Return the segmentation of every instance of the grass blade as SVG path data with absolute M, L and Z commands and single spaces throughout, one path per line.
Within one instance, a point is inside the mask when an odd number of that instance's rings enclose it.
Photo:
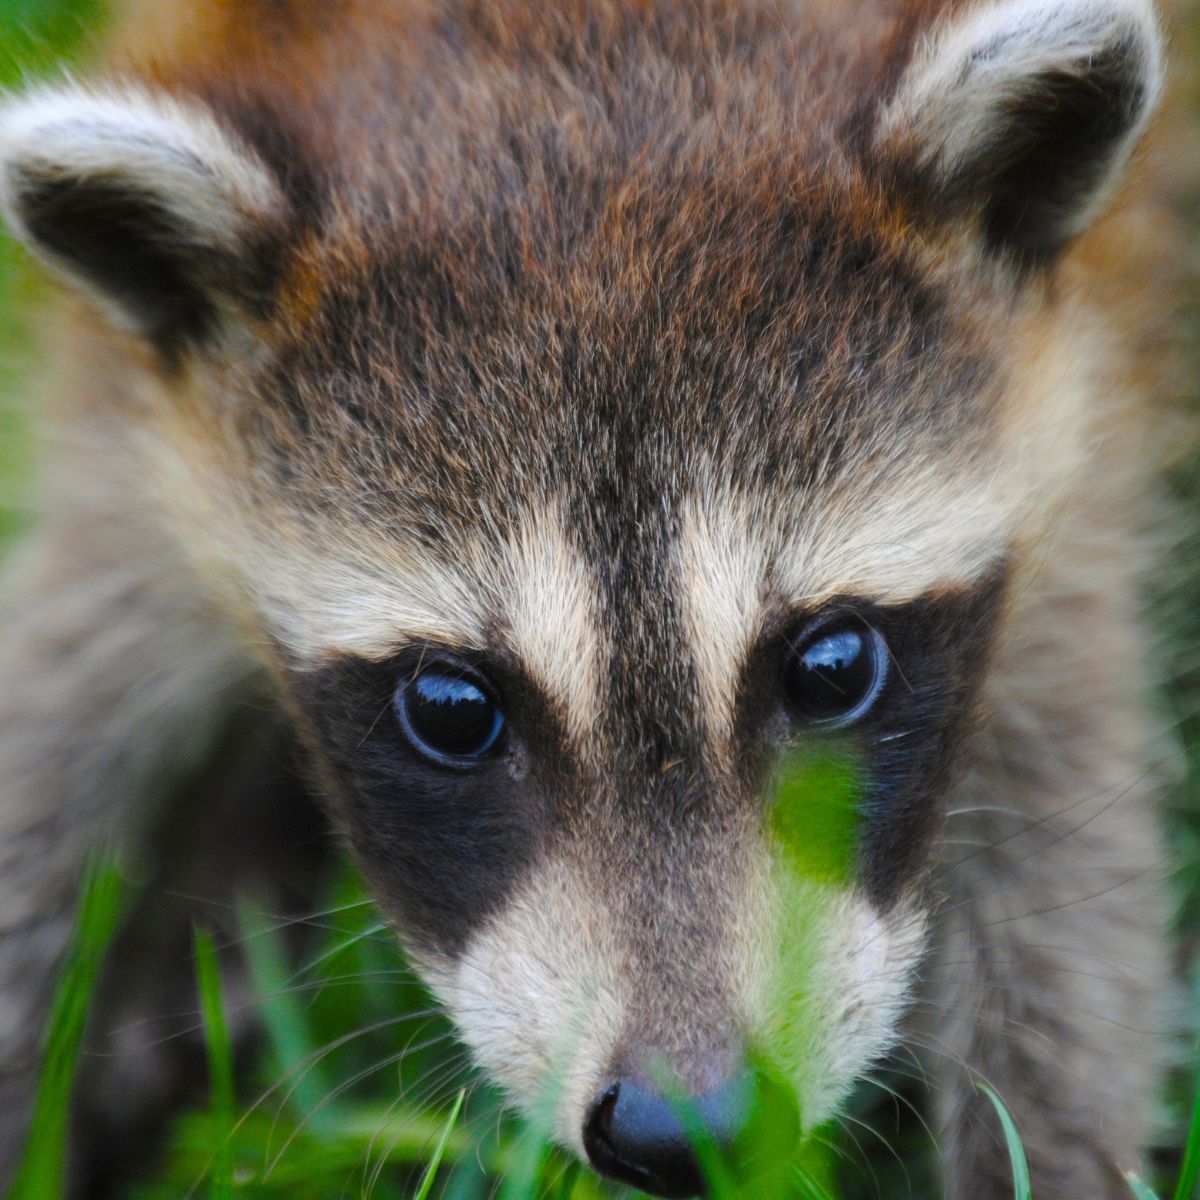
M 1175 1194 L 1175 1200 L 1195 1200 L 1200 1193 L 1200 1122 L 1200 1082 L 1198 1082 L 1192 1117 L 1181 1175 Z
M 466 1088 L 460 1091 L 424 1173 L 421 1182 L 413 1200 L 426 1200 L 445 1155 L 451 1134 L 457 1123 L 466 1097 Z
M 293 1081 L 289 1088 L 293 1109 L 306 1117 L 307 1128 L 318 1134 L 329 1133 L 335 1124 L 328 1100 L 335 1087 L 326 1077 L 320 1055 L 321 1044 L 312 1034 L 299 994 L 291 984 L 291 973 L 280 932 L 276 925 L 243 905 L 239 910 L 239 924 L 243 935 L 242 944 L 257 998 L 257 1011 L 267 1029 L 269 1044 L 274 1052 L 276 1075 Z
M 796 1178 L 800 1193 L 806 1200 L 834 1200 L 834 1198 L 821 1181 L 802 1167 L 796 1169 Z
M 75 931 L 54 997 L 48 1026 L 45 1059 L 37 1093 L 29 1139 L 14 1183 L 9 1193 L 9 1200 L 53 1200 L 63 1194 L 66 1159 L 69 1105 L 90 1006 L 107 950 L 118 926 L 123 906 L 124 880 L 112 861 L 92 861 L 85 867 Z
M 980 1082 L 977 1086 L 988 1098 L 996 1110 L 1002 1126 L 1012 1166 L 1015 1200 L 1032 1200 L 1030 1177 L 1027 1161 L 1019 1133 L 1011 1116 L 1003 1102 L 994 1090 L 985 1083 Z
M 219 966 L 212 936 L 197 929 L 194 935 L 194 949 L 198 984 L 203 1015 L 210 1073 L 211 1106 L 210 1110 L 213 1150 L 211 1173 L 211 1200 L 232 1200 L 234 1193 L 232 1138 L 235 1116 L 233 1055 L 222 1003 Z

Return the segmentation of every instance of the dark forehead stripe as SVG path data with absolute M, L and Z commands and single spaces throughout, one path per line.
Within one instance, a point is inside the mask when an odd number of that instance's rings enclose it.
M 655 487 L 636 451 L 622 470 L 597 481 L 602 489 L 590 508 L 576 509 L 591 560 L 598 568 L 610 654 L 600 730 L 605 756 L 619 771 L 622 803 L 655 815 L 667 822 L 681 818 L 706 795 L 705 731 L 696 675 L 680 612 L 679 581 L 672 548 L 678 530 L 668 501 Z

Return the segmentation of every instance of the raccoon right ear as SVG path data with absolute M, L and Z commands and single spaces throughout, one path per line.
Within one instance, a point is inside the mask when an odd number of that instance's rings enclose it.
M 252 151 L 224 130 L 204 108 L 134 89 L 100 92 L 68 87 L 13 100 L 0 109 L 0 208 L 15 235 L 57 270 L 99 300 L 116 322 L 141 332 L 169 357 L 209 333 L 223 309 L 249 300 L 261 283 L 261 259 L 284 202 L 277 182 Z
M 973 219 L 988 251 L 1026 266 L 1052 261 L 1061 248 L 1092 221 L 1115 186 L 1158 98 L 1162 81 L 1161 38 L 1149 0 L 978 0 L 944 18 L 918 49 L 876 126 L 876 147 L 890 166 L 919 185 L 923 204 L 944 217 Z

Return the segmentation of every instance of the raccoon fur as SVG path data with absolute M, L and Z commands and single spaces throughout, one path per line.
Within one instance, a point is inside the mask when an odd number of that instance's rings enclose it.
M 1047 1200 L 1118 1200 L 1141 1160 L 1167 1037 L 1164 860 L 1154 803 L 1164 750 L 1152 716 L 1140 594 L 1152 553 L 1153 480 L 1170 453 L 1177 290 L 1188 256 L 1178 213 L 1189 154 L 1180 106 L 1165 89 L 1163 14 L 1141 0 L 197 0 L 131 7 L 101 72 L 10 98 L 0 111 L 0 201 L 10 229 L 67 284 L 46 323 L 41 397 L 54 432 L 34 530 L 6 567 L 0 628 L 0 1176 L 13 1167 L 28 1116 L 46 996 L 61 958 L 88 849 L 107 839 L 143 855 L 151 830 L 208 827 L 214 787 L 254 810 L 271 730 L 283 727 L 302 745 L 306 776 L 412 959 L 484 1069 L 527 1109 L 555 1082 L 554 1136 L 604 1173 L 666 1196 L 703 1187 L 658 1072 L 693 1095 L 718 1142 L 736 1138 L 745 1063 L 766 1053 L 809 1130 L 837 1113 L 855 1082 L 898 1043 L 922 1054 L 951 1200 L 1011 1196 L 1008 1158 L 979 1079 L 995 1087 L 1021 1126 L 1037 1195 Z M 820 770 L 780 833 L 781 765 L 816 753 L 851 766 L 853 819 L 841 865 L 828 869 Z M 771 982 L 799 944 L 804 978 L 785 998 Z M 287 805 L 267 859 L 286 871 Z

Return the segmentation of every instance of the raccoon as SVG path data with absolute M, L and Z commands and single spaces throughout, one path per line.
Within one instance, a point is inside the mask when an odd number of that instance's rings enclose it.
M 1010 1196 L 1009 1162 L 979 1079 L 1000 1093 L 1022 1129 L 1036 1194 L 1056 1200 L 1122 1198 L 1148 1136 L 1170 992 L 1156 796 L 1165 752 L 1150 710 L 1140 592 L 1153 549 L 1153 478 L 1168 456 L 1186 147 L 1164 108 L 1163 35 L 1144 0 L 196 0 L 132 9 L 103 72 L 11 97 L 0 112 L 0 199 L 10 230 L 68 284 L 47 323 L 43 395 L 54 432 L 36 527 L 6 569 L 0 642 L 0 1157 L 11 1170 L 27 1118 L 45 997 L 68 935 L 82 862 L 100 839 L 137 849 L 163 822 L 206 826 L 211 778 L 253 810 L 270 729 L 285 727 L 304 747 L 305 774 L 411 958 L 483 1068 L 530 1111 L 553 1088 L 553 1136 L 603 1173 L 665 1197 L 704 1190 L 663 1073 L 691 1099 L 719 1144 L 737 1140 L 751 1062 L 787 1084 L 805 1132 L 836 1115 L 856 1082 L 898 1044 L 922 1055 L 950 1198 Z

